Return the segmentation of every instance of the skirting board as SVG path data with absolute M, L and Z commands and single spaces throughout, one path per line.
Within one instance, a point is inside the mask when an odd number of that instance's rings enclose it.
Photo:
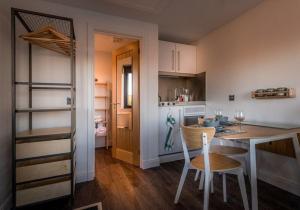
M 87 173 L 85 172 L 77 172 L 76 181 L 76 183 L 80 183 L 94 180 L 95 176 L 95 173 L 91 171 Z
M 272 174 L 266 171 L 264 171 L 260 169 L 259 171 L 258 169 L 258 178 L 263 181 L 270 184 L 282 189 L 298 196 L 300 196 L 300 184 L 298 183 L 293 182 L 283 177 L 277 176 L 273 173 Z
M 181 153 L 177 153 L 164 155 L 159 156 L 160 162 L 161 163 L 171 162 L 184 159 L 184 155 L 182 151 Z M 189 152 L 191 158 L 192 157 L 196 157 L 194 156 L 199 155 L 200 151 L 201 150 L 195 150 L 197 151 L 193 151 Z
M 12 202 L 12 195 L 10 194 L 0 206 L 0 210 L 7 210 L 11 209 L 12 205 L 11 206 Z
M 155 159 L 146 160 L 142 160 L 141 162 L 141 166 L 139 166 L 143 169 L 146 169 L 155 167 L 159 167 L 160 165 L 160 159 L 158 158 L 153 158 Z

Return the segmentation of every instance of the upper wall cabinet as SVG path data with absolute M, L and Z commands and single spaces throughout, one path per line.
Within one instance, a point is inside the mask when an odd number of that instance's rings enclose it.
M 168 42 L 164 41 L 159 41 L 159 71 L 170 72 L 175 72 L 176 68 L 175 67 L 175 59 L 176 47 L 175 43 Z
M 175 43 L 163 41 L 159 41 L 159 71 L 168 72 L 185 73 L 192 74 L 196 74 L 196 46 Z

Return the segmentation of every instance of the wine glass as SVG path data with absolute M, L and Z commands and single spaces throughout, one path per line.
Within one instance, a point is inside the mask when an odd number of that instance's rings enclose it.
M 237 111 L 234 116 L 235 120 L 237 120 L 239 122 L 240 128 L 240 133 L 242 130 L 242 123 L 245 119 L 245 116 L 243 112 L 241 111 Z
M 216 120 L 220 120 L 221 119 L 223 115 L 222 114 L 222 110 L 216 110 L 215 113 Z

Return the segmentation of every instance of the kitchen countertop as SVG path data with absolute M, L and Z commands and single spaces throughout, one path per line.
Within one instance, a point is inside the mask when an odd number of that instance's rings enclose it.
M 171 106 L 165 105 L 166 106 L 159 105 L 159 107 L 165 107 L 180 106 L 189 106 L 202 105 L 206 105 L 206 101 L 191 101 L 189 102 L 175 102 L 175 105 L 169 105 Z M 163 103 L 167 103 L 169 102 L 165 102 Z M 172 103 L 171 101 L 170 103 Z

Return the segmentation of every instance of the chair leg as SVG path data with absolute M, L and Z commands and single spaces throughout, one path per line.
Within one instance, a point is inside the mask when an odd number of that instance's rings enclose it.
M 211 188 L 211 193 L 215 193 L 214 192 L 213 179 L 214 175 L 215 174 L 211 173 L 211 178 L 210 182 Z
M 194 180 L 195 181 L 197 181 L 199 177 L 200 170 L 197 170 Z
M 199 190 L 203 190 L 204 182 L 204 173 L 206 172 L 202 171 L 201 174 L 199 185 Z
M 248 163 L 246 154 L 243 158 L 243 162 L 244 166 L 243 164 L 244 168 L 244 175 L 249 176 L 248 170 L 248 166 L 247 162 Z
M 175 198 L 175 199 L 174 203 L 177 204 L 182 190 L 184 184 L 189 168 L 190 167 L 185 165 L 183 170 L 179 184 Z
M 203 210 L 208 210 L 209 202 L 209 194 L 210 182 L 211 178 L 210 177 L 210 173 L 208 173 L 202 172 L 205 173 L 205 178 L 204 193 L 204 203 Z
M 244 177 L 243 172 L 241 169 L 240 172 L 238 174 L 238 180 L 242 196 L 244 208 L 245 210 L 249 210 L 249 206 L 247 196 L 246 190 Z
M 224 173 L 222 174 L 223 182 L 223 201 L 226 202 L 227 202 L 227 194 L 226 179 L 226 174 Z

